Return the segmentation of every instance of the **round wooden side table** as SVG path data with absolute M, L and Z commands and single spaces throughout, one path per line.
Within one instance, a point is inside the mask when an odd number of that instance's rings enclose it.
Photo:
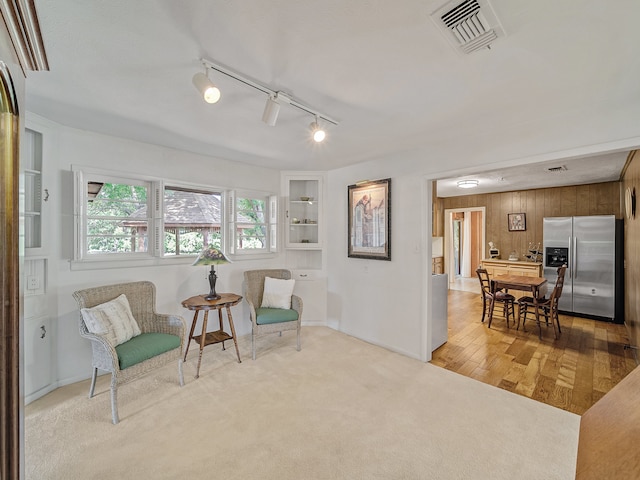
M 231 293 L 221 293 L 219 299 L 213 300 L 206 300 L 203 295 L 199 295 L 188 298 L 182 302 L 182 306 L 190 310 L 195 311 L 185 351 L 184 360 L 186 362 L 187 355 L 192 338 L 200 345 L 197 369 L 195 378 L 199 378 L 199 372 L 201 364 L 203 350 L 206 345 L 221 343 L 225 350 L 224 342 L 228 340 L 233 340 L 237 354 L 238 362 L 241 363 L 233 321 L 230 307 L 236 305 L 241 301 L 243 297 L 239 295 Z M 217 310 L 219 319 L 219 330 L 211 332 L 207 332 L 208 314 L 210 310 Z M 193 335 L 200 310 L 204 312 L 202 328 L 200 335 Z M 225 332 L 223 328 L 223 321 L 222 310 L 226 309 L 228 323 L 231 333 Z

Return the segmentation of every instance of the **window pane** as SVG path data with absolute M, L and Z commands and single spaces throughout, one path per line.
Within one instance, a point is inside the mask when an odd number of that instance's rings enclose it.
M 90 218 L 87 219 L 87 236 L 100 235 L 129 235 L 135 230 L 147 230 L 148 222 L 144 221 L 128 221 L 125 219 Z
M 164 194 L 164 255 L 179 255 L 196 254 L 203 250 L 204 246 L 211 245 L 221 249 L 222 197 L 220 193 L 194 190 L 175 187 L 165 187 Z
M 237 198 L 236 220 L 238 224 L 245 223 L 265 223 L 265 200 L 241 198 Z
M 145 234 L 131 234 L 133 235 L 95 236 L 91 236 L 87 238 L 87 250 L 89 254 L 106 253 L 119 253 L 148 252 L 148 236 Z
M 148 232 L 149 222 L 147 210 L 148 187 L 130 184 L 89 181 L 86 185 L 87 202 L 86 207 L 86 248 L 88 254 L 125 253 L 148 252 Z
M 262 249 L 266 248 L 266 235 L 238 235 L 237 240 L 237 248 L 242 249 Z
M 236 203 L 236 216 L 235 220 L 236 236 L 236 248 L 239 250 L 261 250 L 267 248 L 266 209 L 266 199 L 244 198 L 237 198 Z
M 87 209 L 87 214 L 91 216 L 122 216 L 123 214 L 126 216 L 130 215 L 146 205 L 146 200 L 143 202 L 134 202 L 126 200 L 100 199 L 97 198 L 92 201 L 88 202 Z

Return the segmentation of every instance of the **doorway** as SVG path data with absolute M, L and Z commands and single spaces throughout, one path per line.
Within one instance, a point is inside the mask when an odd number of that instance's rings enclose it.
M 479 292 L 479 286 L 475 272 L 485 255 L 485 207 L 469 207 L 471 208 L 449 209 L 445 210 L 445 236 L 444 240 L 445 246 L 445 272 L 449 274 L 449 289 Z
M 20 122 L 18 112 L 18 103 L 9 68 L 4 62 L 0 60 L 0 221 L 2 228 L 0 235 L 2 246 L 0 254 L 0 294 L 2 305 L 0 316 L 0 390 L 0 453 L 0 478 L 9 479 L 20 479 L 20 461 L 22 457 L 21 424 L 21 409 L 20 382 L 22 374 L 20 336 L 21 332 L 19 276 L 19 228 L 22 223 L 19 218 L 19 142 L 18 135 Z

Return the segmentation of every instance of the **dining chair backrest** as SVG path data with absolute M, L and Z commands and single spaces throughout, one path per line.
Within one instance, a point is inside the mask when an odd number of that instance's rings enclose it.
M 480 282 L 481 287 L 483 294 L 487 294 L 491 295 L 492 293 L 490 278 L 487 270 L 483 268 L 477 268 L 476 272 Z
M 559 299 L 562 293 L 567 266 L 563 265 L 557 269 L 557 277 L 555 285 L 550 297 L 551 302 L 557 302 Z

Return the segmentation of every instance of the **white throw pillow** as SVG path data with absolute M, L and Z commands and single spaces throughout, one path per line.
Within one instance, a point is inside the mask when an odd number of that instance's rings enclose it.
M 295 279 L 284 280 L 286 279 L 278 279 L 270 277 L 265 277 L 263 296 L 261 307 L 266 308 L 291 309 L 291 298 L 295 283 Z
M 102 334 L 106 335 L 107 339 L 114 347 L 129 340 L 133 337 L 142 333 L 131 311 L 127 297 L 123 293 L 115 299 L 105 303 L 89 308 L 85 308 L 81 309 L 81 314 L 89 332 L 96 334 Z

